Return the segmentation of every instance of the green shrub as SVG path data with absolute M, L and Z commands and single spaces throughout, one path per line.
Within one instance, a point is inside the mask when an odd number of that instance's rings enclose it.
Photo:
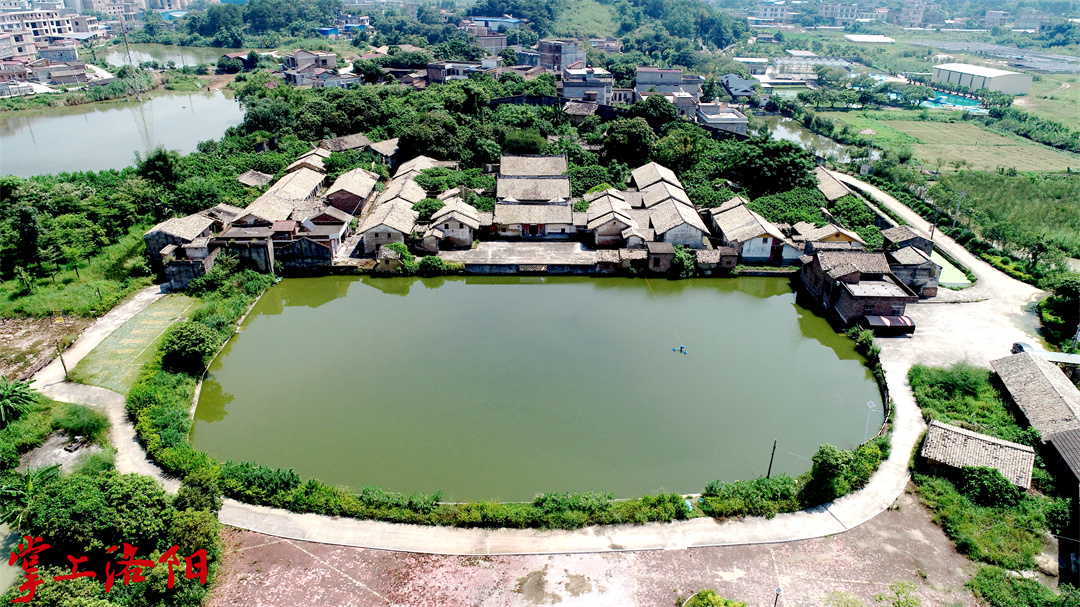
M 421 259 L 418 265 L 418 273 L 422 276 L 436 276 L 446 274 L 451 271 L 451 267 L 441 258 L 436 255 L 427 255 Z
M 109 427 L 108 417 L 102 413 L 84 406 L 73 404 L 65 404 L 54 419 L 53 424 L 54 429 L 60 429 L 65 431 L 71 436 L 83 436 L 92 438 L 94 442 L 104 442 L 105 436 Z
M 161 348 L 163 366 L 170 371 L 182 373 L 200 374 L 205 368 L 206 362 L 216 352 L 218 345 L 217 337 L 211 328 L 199 322 L 189 321 L 175 324 L 170 328 L 163 341 Z
M 691 597 L 685 605 L 685 607 L 746 607 L 746 603 L 724 598 L 720 596 L 713 590 L 702 590 Z
M 430 220 L 433 214 L 441 209 L 445 206 L 445 202 L 431 198 L 426 198 L 412 205 L 412 210 L 418 212 L 419 214 L 418 220 L 426 222 Z
M 832 501 L 864 486 L 872 474 L 887 457 L 890 449 L 888 437 L 876 437 L 853 451 L 844 451 L 827 444 L 821 446 L 812 458 L 812 467 L 802 488 L 800 498 L 804 506 L 809 507 Z
M 35 391 L 29 386 L 33 381 L 8 380 L 5 376 L 0 376 L 0 429 L 28 411 L 36 400 Z
M 675 255 L 668 274 L 673 278 L 688 278 L 693 277 L 696 273 L 696 258 L 693 250 L 682 245 L 675 245 Z
M 219 472 L 216 468 L 205 466 L 196 469 L 184 477 L 180 488 L 174 501 L 174 505 L 177 510 L 204 510 L 216 512 L 220 510 L 222 503 L 222 491 L 219 481 Z
M 725 518 L 741 516 L 764 516 L 770 518 L 781 512 L 794 512 L 801 508 L 798 498 L 799 490 L 796 480 L 787 475 L 782 474 L 768 479 L 761 477 L 747 481 L 737 481 L 726 483 L 719 481 L 710 482 L 703 490 L 699 506 L 705 514 L 718 518 Z
M 0 443 L 0 473 L 18 467 L 20 463 L 20 453 L 12 444 Z
M 975 576 L 966 585 L 982 603 L 991 607 L 1073 607 L 1080 604 L 1080 590 L 1066 584 L 1058 585 L 1058 594 L 1035 579 L 1018 578 L 1011 575 L 1006 570 L 995 567 L 981 567 Z
M 961 493 L 973 502 L 981 506 L 994 507 L 1007 506 L 1016 506 L 1021 496 L 1020 491 L 995 468 L 966 466 L 961 469 L 960 481 L 957 487 Z
M 283 495 L 300 486 L 300 477 L 294 470 L 277 468 L 254 463 L 225 461 L 222 465 L 220 476 L 221 486 L 226 496 L 257 504 L 278 505 Z

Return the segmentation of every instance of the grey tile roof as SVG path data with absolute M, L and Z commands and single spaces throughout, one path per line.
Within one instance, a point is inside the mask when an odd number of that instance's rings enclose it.
M 901 242 L 921 236 L 913 230 L 913 229 L 906 225 L 896 226 L 882 231 L 883 237 L 890 242 L 895 243 Z
M 583 198 L 584 201 L 591 202 L 602 197 L 608 196 L 616 198 L 626 202 L 626 193 L 622 191 L 612 188 L 586 194 Z
M 325 178 L 324 174 L 304 167 L 296 170 L 284 176 L 268 189 L 264 196 L 270 195 L 285 199 L 301 200 L 312 197 Z
M 364 198 L 368 197 L 375 188 L 378 181 L 378 176 L 361 168 L 357 168 L 342 174 L 326 192 L 326 197 L 331 197 L 340 192 L 346 192 Z
M 250 170 L 238 176 L 237 179 L 240 183 L 253 187 L 261 187 L 270 183 L 273 179 L 273 175 L 259 172 L 255 170 Z
M 591 102 L 569 101 L 563 107 L 564 112 L 569 115 L 574 116 L 590 116 L 596 113 L 599 104 Z
M 495 207 L 493 223 L 500 225 L 525 224 L 573 224 L 573 211 L 571 205 L 525 204 L 506 204 L 498 203 Z
M 593 199 L 590 204 L 588 212 L 588 220 L 586 226 L 587 230 L 594 230 L 598 227 L 614 220 L 622 223 L 623 227 L 632 227 L 635 223 L 630 214 L 630 206 L 622 199 L 611 195 L 605 194 L 600 197 Z
M 479 211 L 457 198 L 452 198 L 447 200 L 445 206 L 434 213 L 431 218 L 431 224 L 433 225 L 444 220 L 453 220 L 458 221 L 474 230 L 478 229 L 480 225 Z
M 519 177 L 515 178 L 500 176 L 497 181 L 497 189 L 496 196 L 497 200 L 511 200 L 520 202 L 529 201 L 565 201 L 571 197 L 570 182 L 568 177 Z
M 996 360 L 990 363 L 1011 397 L 1032 427 L 1039 431 L 1044 440 L 1055 433 L 1067 430 L 1080 429 L 1080 393 L 1063 372 L 1054 364 L 1029 352 L 1024 352 Z
M 1014 485 L 1027 490 L 1030 486 L 1035 454 L 1032 447 L 1004 440 L 948 424 L 934 419 L 928 427 L 921 452 L 922 457 L 956 468 L 961 468 L 966 466 L 995 468 Z
M 900 265 L 913 265 L 934 264 L 939 266 L 926 253 L 921 250 L 911 246 L 908 246 L 895 251 L 889 252 L 888 256 Z
M 325 172 L 325 168 L 322 157 L 312 154 L 298 159 L 285 168 L 285 172 L 288 173 L 304 168 L 321 172 Z
M 695 252 L 697 263 L 702 264 L 719 264 L 721 260 L 721 251 L 717 249 L 697 249 Z
M 349 150 L 367 147 L 372 143 L 365 135 L 359 133 L 336 138 L 321 140 L 319 146 L 332 152 L 341 152 Z
M 776 227 L 743 205 L 739 205 L 722 212 L 713 214 L 713 220 L 717 225 L 725 240 L 731 243 L 740 244 L 752 239 L 766 235 L 776 238 L 784 238 Z
M 620 260 L 624 261 L 639 260 L 647 259 L 648 252 L 645 248 L 635 249 L 630 249 L 624 248 L 619 250 Z
M 749 202 L 740 196 L 736 196 L 719 205 L 721 206 L 710 209 L 710 212 L 714 215 L 731 209 L 740 206 L 745 206 Z
M 194 214 L 184 217 L 172 218 L 158 224 L 146 232 L 146 234 L 157 232 L 163 233 L 188 241 L 193 240 L 199 236 L 213 224 L 213 219 L 199 214 Z
M 224 224 L 230 223 L 244 213 L 244 209 L 223 203 L 219 203 L 213 207 L 199 212 L 199 214 L 212 218 Z
M 551 156 L 519 155 L 502 155 L 500 162 L 499 176 L 557 176 L 566 175 L 568 168 L 568 163 L 565 155 Z
M 381 225 L 386 226 L 404 234 L 410 234 L 419 216 L 418 212 L 412 210 L 409 204 L 402 202 L 394 202 L 377 206 L 365 220 L 358 231 L 359 234 L 363 234 Z
M 646 243 L 646 249 L 650 255 L 661 254 L 667 254 L 674 255 L 675 251 L 673 244 L 666 242 L 651 241 Z
M 684 191 L 679 187 L 666 182 L 658 182 L 641 191 L 642 199 L 645 207 L 651 208 L 668 200 L 675 200 L 685 205 L 692 206 L 692 203 Z
M 663 181 L 676 186 L 681 189 L 683 187 L 674 172 L 667 168 L 654 162 L 651 162 L 633 170 L 631 174 L 634 183 L 640 191 L 653 184 Z
M 834 279 L 855 272 L 862 274 L 887 274 L 891 272 L 885 254 L 851 250 L 837 250 L 835 251 L 820 251 L 815 253 L 824 272 Z
M 1080 429 L 1073 429 L 1055 433 L 1049 437 L 1049 441 L 1067 465 L 1072 472 L 1075 478 L 1080 479 Z
M 456 168 L 457 163 L 453 161 L 441 161 L 425 156 L 421 155 L 403 163 L 400 165 L 394 175 L 394 179 L 398 179 L 407 176 L 417 174 L 424 170 L 436 167 Z
M 379 195 L 378 199 L 380 205 L 397 199 L 402 200 L 411 204 L 415 204 L 426 197 L 426 193 L 424 189 L 417 184 L 411 177 L 396 178 L 389 183 L 386 189 Z
M 651 224 L 657 236 L 661 236 L 677 226 L 687 224 L 707 234 L 708 230 L 693 207 L 670 200 L 655 207 L 651 215 Z
M 822 192 L 829 201 L 833 201 L 851 193 L 848 188 L 834 177 L 825 169 L 819 166 L 814 169 L 818 180 L 817 188 Z
M 831 237 L 840 236 L 852 241 L 858 242 L 865 245 L 865 241 L 856 233 L 836 225 L 830 224 L 821 227 L 817 227 L 806 222 L 799 222 L 793 227 L 799 234 L 801 240 L 813 242 L 818 242 Z
M 397 154 L 399 145 L 399 138 L 394 138 L 390 139 L 372 143 L 368 146 L 371 150 L 387 158 L 391 157 Z

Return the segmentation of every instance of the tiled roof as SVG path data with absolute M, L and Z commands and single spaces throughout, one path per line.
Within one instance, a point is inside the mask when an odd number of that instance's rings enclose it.
M 500 225 L 523 224 L 573 224 L 573 211 L 571 205 L 525 204 L 504 204 L 498 203 L 495 207 L 493 223 Z
M 286 175 L 276 182 L 263 196 L 272 195 L 285 199 L 302 200 L 310 197 L 322 183 L 325 177 L 323 173 L 306 168 L 301 168 Z
M 784 238 L 777 228 L 743 205 L 739 205 L 720 213 L 714 214 L 713 219 L 726 240 L 732 243 L 743 243 L 751 239 L 767 235 L 774 238 Z
M 196 214 L 184 217 L 172 218 L 160 223 L 149 230 L 146 234 L 157 232 L 161 232 L 185 240 L 189 241 L 193 240 L 213 224 L 213 220 L 202 215 Z
M 929 263 L 937 265 L 925 252 L 912 246 L 908 246 L 895 251 L 889 252 L 888 256 L 894 260 L 897 264 L 904 265 L 921 265 Z
M 317 155 L 311 154 L 298 159 L 286 167 L 285 172 L 290 173 L 303 167 L 320 172 L 325 172 L 325 168 L 323 162 L 323 158 Z
M 665 182 L 658 182 L 641 191 L 642 198 L 645 207 L 651 208 L 668 200 L 674 200 L 685 205 L 692 206 L 692 203 L 686 193 L 678 186 Z
M 1013 400 L 1027 419 L 1029 425 L 1039 431 L 1044 440 L 1055 433 L 1067 430 L 1080 429 L 1080 393 L 1063 372 L 1054 364 L 1029 352 L 1022 352 L 990 363 Z
M 885 254 L 851 250 L 837 250 L 835 251 L 820 251 L 815 253 L 824 272 L 834 279 L 855 272 L 862 274 L 888 274 L 890 270 Z
M 852 241 L 858 242 L 865 245 L 865 241 L 856 233 L 836 225 L 830 224 L 821 227 L 817 227 L 807 222 L 797 222 L 794 227 L 802 240 L 813 242 L 821 241 L 827 238 L 839 235 L 843 236 Z
M 237 179 L 240 183 L 253 187 L 261 187 L 270 183 L 273 179 L 273 175 L 262 173 L 254 170 L 250 170 L 238 176 Z
M 422 200 L 426 197 L 426 192 L 410 177 L 404 178 L 396 178 L 389 183 L 386 189 L 380 194 L 378 199 L 380 205 L 398 199 L 413 204 Z
M 897 243 L 921 236 L 913 230 L 913 229 L 906 225 L 896 226 L 882 231 L 882 234 L 885 239 L 893 243 Z
M 852 192 L 848 188 L 834 177 L 825 169 L 819 166 L 814 169 L 818 180 L 817 188 L 822 192 L 829 201 L 835 201 Z
M 1005 478 L 1018 487 L 1025 489 L 1030 487 L 1035 455 L 1033 447 L 1007 441 L 934 420 L 929 425 L 924 441 L 921 454 L 925 458 L 956 468 L 968 466 L 989 467 L 997 469 Z
M 1074 429 L 1055 433 L 1049 437 L 1049 441 L 1061 457 L 1065 462 L 1076 478 L 1080 479 L 1080 429 Z
M 410 234 L 419 216 L 418 212 L 412 210 L 410 205 L 403 202 L 395 202 L 377 206 L 365 220 L 358 232 L 362 234 L 380 225 L 384 225 L 404 234 Z
M 364 198 L 368 197 L 374 189 L 378 181 L 378 176 L 361 168 L 357 168 L 342 174 L 326 192 L 326 197 L 330 197 L 340 192 L 346 192 Z
M 497 181 L 496 199 L 501 200 L 526 201 L 564 201 L 569 199 L 571 194 L 569 177 L 519 177 L 515 178 L 500 176 Z
M 339 152 L 366 147 L 372 143 L 367 137 L 362 134 L 359 133 L 336 138 L 321 140 L 319 146 L 332 152 Z
M 649 186 L 658 182 L 663 181 L 676 186 L 682 189 L 682 185 L 673 171 L 665 167 L 654 162 L 651 162 L 632 170 L 632 177 L 635 184 L 639 190 L 643 190 Z
M 479 212 L 473 207 L 465 203 L 458 198 L 451 198 L 446 201 L 446 204 L 432 215 L 431 220 L 432 225 L 444 220 L 451 219 L 458 221 L 468 226 L 474 230 L 478 229 L 480 226 Z
M 568 168 L 568 164 L 566 156 L 503 155 L 501 158 L 499 171 L 500 177 L 505 176 L 555 176 L 566 175 Z
M 672 229 L 683 224 L 688 224 L 704 233 L 709 231 L 693 208 L 670 200 L 654 208 L 651 217 L 651 224 L 657 236 L 661 236 Z
M 649 254 L 669 254 L 674 255 L 675 251 L 673 244 L 666 242 L 651 241 L 646 243 L 646 248 Z
M 369 149 L 387 158 L 391 157 L 397 154 L 399 145 L 399 138 L 390 139 L 377 142 L 375 142 L 369 145 Z

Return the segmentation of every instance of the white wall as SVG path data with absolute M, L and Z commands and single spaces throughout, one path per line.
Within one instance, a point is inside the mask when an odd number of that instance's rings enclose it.
M 662 240 L 669 243 L 682 245 L 693 248 L 698 249 L 704 248 L 702 231 L 688 224 L 682 224 L 671 229 L 663 235 Z

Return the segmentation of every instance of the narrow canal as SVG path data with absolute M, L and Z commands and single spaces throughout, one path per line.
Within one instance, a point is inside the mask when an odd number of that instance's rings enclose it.
M 358 488 L 368 483 L 401 492 L 443 490 L 447 499 L 529 500 L 540 491 L 611 491 L 622 498 L 661 489 L 697 493 L 710 479 L 748 479 L 766 473 L 773 439 L 779 440 L 774 471 L 797 475 L 809 469 L 809 458 L 822 442 L 850 449 L 877 431 L 883 419 L 879 390 L 849 340 L 833 331 L 825 320 L 798 306 L 787 278 L 742 278 L 671 281 L 618 278 L 369 278 L 334 276 L 286 280 L 268 291 L 210 369 L 195 416 L 193 444 L 219 458 L 295 468 L 301 475 Z M 683 344 L 688 355 L 671 351 Z

